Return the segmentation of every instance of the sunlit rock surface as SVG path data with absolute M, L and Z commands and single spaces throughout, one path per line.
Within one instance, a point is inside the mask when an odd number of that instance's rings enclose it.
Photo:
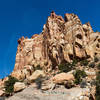
M 97 55 L 98 57 L 100 54 L 100 33 L 98 32 L 93 32 L 92 28 L 89 22 L 85 24 L 82 25 L 81 21 L 80 20 L 77 15 L 73 14 L 65 14 L 65 18 L 64 19 L 60 16 L 56 15 L 55 12 L 51 12 L 51 14 L 48 18 L 46 23 L 43 27 L 43 31 L 39 34 L 37 34 L 33 35 L 29 40 L 29 38 L 25 38 L 23 37 L 18 40 L 18 45 L 16 57 L 16 61 L 14 69 L 14 71 L 25 68 L 23 67 L 27 65 L 33 66 L 40 65 L 44 67 L 47 71 L 55 67 L 62 62 L 66 61 L 70 62 L 72 59 L 76 57 L 76 58 L 83 59 L 88 57 L 93 58 Z

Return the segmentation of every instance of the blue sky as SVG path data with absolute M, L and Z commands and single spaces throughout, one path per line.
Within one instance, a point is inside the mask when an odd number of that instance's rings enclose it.
M 17 40 L 22 36 L 26 36 L 30 37 L 34 34 L 36 33 L 40 33 L 42 30 L 43 24 L 45 24 L 48 16 L 49 16 L 51 11 L 53 10 L 54 11 L 59 15 L 65 16 L 63 15 L 66 13 L 74 13 L 78 15 L 82 22 L 83 23 L 90 22 L 92 26 L 95 31 L 97 30 L 100 31 L 100 0 L 0 0 L 0 78 L 4 77 L 9 74 L 13 70 L 15 62 L 15 58 L 17 47 Z

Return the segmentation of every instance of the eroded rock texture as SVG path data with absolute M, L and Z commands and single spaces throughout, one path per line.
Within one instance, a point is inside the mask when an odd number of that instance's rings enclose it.
M 21 69 L 24 69 L 24 66 L 29 65 L 33 66 L 39 65 L 43 66 L 48 70 L 54 68 L 59 64 L 62 62 L 68 61 L 69 63 L 72 59 L 76 58 L 83 59 L 89 57 L 93 59 L 94 57 L 100 55 L 100 33 L 98 32 L 93 32 L 90 23 L 82 24 L 80 20 L 77 15 L 73 14 L 65 14 L 65 18 L 64 19 L 60 16 L 56 15 L 55 12 L 51 12 L 51 14 L 48 18 L 46 23 L 43 27 L 43 31 L 39 34 L 37 34 L 33 35 L 29 40 L 29 38 L 25 38 L 23 37 L 18 40 L 18 47 L 16 57 L 16 61 L 14 71 Z

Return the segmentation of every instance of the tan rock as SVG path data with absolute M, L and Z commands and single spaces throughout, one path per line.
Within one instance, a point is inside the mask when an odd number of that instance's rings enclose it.
M 0 78 L 0 87 L 1 89 L 4 85 L 4 80 L 3 82 Z
M 5 77 L 3 80 L 3 82 L 8 80 L 8 77 Z
M 81 96 L 77 99 L 80 100 L 89 100 L 89 97 L 85 96 Z
M 28 76 L 28 79 L 31 83 L 32 82 L 38 78 L 39 77 L 45 77 L 45 73 L 41 70 L 37 70 L 34 72 L 33 73 L 29 78 Z
M 64 73 L 60 73 L 60 74 L 55 75 L 52 79 L 54 83 L 62 83 L 66 81 L 70 81 L 75 79 L 74 78 L 73 74 Z
M 16 82 L 14 85 L 14 92 L 17 92 L 22 90 L 27 87 L 25 85 L 25 84 L 20 82 Z
M 0 90 L 0 97 L 4 95 L 6 93 L 2 90 Z
M 18 71 L 13 71 L 11 74 L 11 76 L 17 78 L 18 80 L 22 80 L 25 79 L 25 74 L 20 70 L 16 70 Z
M 43 90 L 47 90 L 51 89 L 52 90 L 55 86 L 55 82 L 54 84 L 52 80 L 46 80 L 44 81 L 43 82 L 41 88 Z

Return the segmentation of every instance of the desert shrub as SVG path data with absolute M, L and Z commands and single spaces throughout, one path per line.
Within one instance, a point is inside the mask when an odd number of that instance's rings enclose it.
M 14 78 L 16 77 L 8 76 L 8 80 L 6 81 L 5 81 L 4 85 L 5 89 L 5 93 L 10 95 L 11 94 L 14 92 L 14 86 L 15 82 L 18 82 L 18 79 Z
M 97 74 L 96 81 L 96 100 L 100 100 L 100 70 Z
M 100 62 L 97 66 L 97 67 L 100 71 Z
M 83 60 L 79 63 L 82 65 L 85 66 L 89 65 L 87 64 L 89 63 L 87 59 Z
M 76 70 L 75 74 L 74 72 L 75 82 L 74 80 L 75 84 L 79 85 L 77 84 L 80 84 L 82 82 L 82 78 L 85 78 L 87 76 L 84 70 Z
M 70 63 L 68 62 L 60 64 L 59 66 L 58 64 L 58 70 L 59 68 L 60 72 L 68 72 L 72 70 L 73 68 L 74 70 L 75 65 L 79 62 L 77 61 L 79 60 L 75 59 Z
M 72 67 L 76 65 L 79 61 L 78 59 L 73 59 L 73 60 L 71 64 Z
M 94 68 L 95 66 L 95 62 L 91 62 L 89 65 L 89 67 Z
M 94 62 L 98 62 L 100 60 L 96 57 L 94 57 Z
M 60 72 L 67 72 L 72 70 L 72 67 L 70 63 L 68 62 L 63 64 L 58 65 L 58 70 L 59 68 Z

